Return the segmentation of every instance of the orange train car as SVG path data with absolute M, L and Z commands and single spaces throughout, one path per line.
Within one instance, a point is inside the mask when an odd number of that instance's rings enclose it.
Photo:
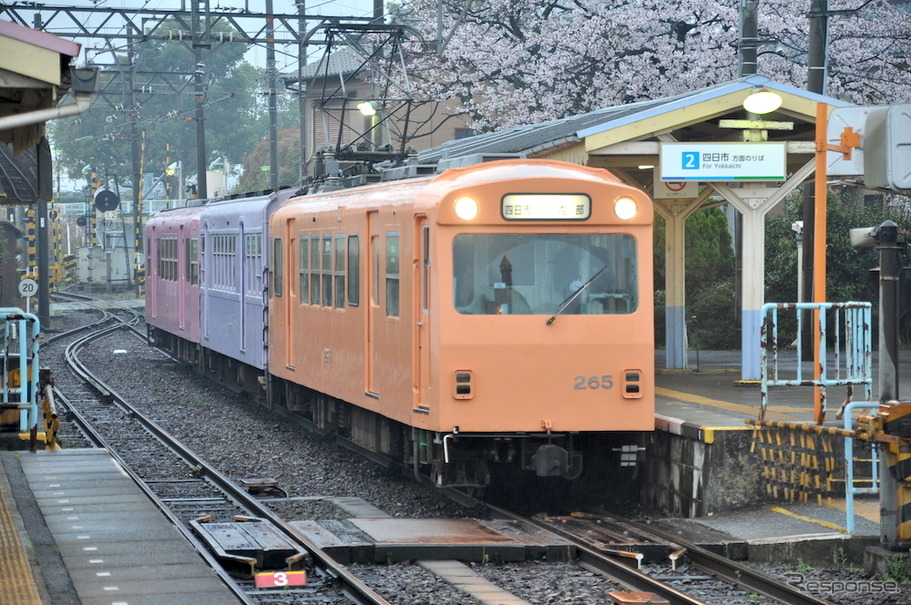
M 585 434 L 650 432 L 654 427 L 652 240 L 653 207 L 646 193 L 626 185 L 605 170 L 546 160 L 502 160 L 449 170 L 438 175 L 293 198 L 276 210 L 270 218 L 271 269 L 268 314 L 269 395 L 273 403 L 309 416 L 321 427 L 339 430 L 366 449 L 398 457 L 417 471 L 429 471 L 438 485 L 485 486 L 490 479 L 490 463 L 510 461 L 541 476 L 577 477 L 582 467 Z

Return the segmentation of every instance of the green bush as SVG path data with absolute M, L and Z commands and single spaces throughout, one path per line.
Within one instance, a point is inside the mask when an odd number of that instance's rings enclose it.
M 699 291 L 687 305 L 689 347 L 693 349 L 733 349 L 740 347 L 738 331 L 735 329 L 738 322 L 735 300 L 735 286 L 733 278 L 727 278 L 707 285 Z

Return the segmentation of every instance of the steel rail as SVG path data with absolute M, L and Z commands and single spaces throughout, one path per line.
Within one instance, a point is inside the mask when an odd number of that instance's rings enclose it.
M 291 540 L 307 550 L 320 567 L 323 574 L 341 583 L 345 594 L 356 603 L 363 605 L 391 605 L 387 601 L 344 567 L 337 563 L 314 543 L 285 521 L 276 515 L 264 504 L 230 479 L 137 409 L 108 385 L 92 374 L 78 359 L 78 350 L 95 339 L 119 329 L 134 329 L 125 325 L 117 325 L 85 336 L 67 347 L 68 362 L 75 371 L 110 401 L 129 413 L 138 423 L 164 443 L 189 465 L 193 467 L 198 477 L 205 477 L 225 493 L 231 500 L 254 515 L 270 522 Z M 178 527 L 183 528 L 183 523 L 177 519 Z M 142 480 L 131 474 L 140 485 Z M 159 506 L 167 507 L 163 502 Z
M 759 593 L 767 597 L 789 605 L 832 605 L 830 601 L 816 597 L 740 563 L 714 553 L 691 542 L 684 540 L 678 535 L 674 535 L 655 527 L 605 513 L 598 513 L 599 515 L 621 521 L 641 531 L 650 533 L 675 544 L 686 550 L 685 556 L 690 563 L 702 571 L 713 575 L 723 580 L 740 586 L 749 591 Z
M 651 577 L 610 556 L 604 554 L 589 546 L 581 539 L 576 536 L 568 535 L 556 532 L 552 526 L 538 520 L 522 516 L 507 510 L 489 504 L 485 504 L 494 516 L 501 516 L 505 518 L 530 524 L 549 532 L 554 533 L 572 542 L 579 555 L 578 564 L 595 573 L 602 574 L 627 586 L 636 591 L 653 593 L 662 598 L 672 605 L 704 605 L 704 601 L 687 595 L 661 581 Z
M 760 572 L 702 548 L 675 535 L 659 531 L 652 527 L 614 515 L 598 512 L 599 516 L 626 524 L 647 535 L 653 535 L 686 550 L 685 555 L 691 564 L 704 573 L 750 592 L 754 592 L 788 605 L 832 605 L 829 601 L 816 597 Z M 654 593 L 674 605 L 696 605 L 704 601 L 685 595 L 676 589 L 633 568 L 622 562 L 587 545 L 582 538 L 556 530 L 553 526 L 538 520 L 527 518 L 494 506 L 486 505 L 494 514 L 532 524 L 547 531 L 555 533 L 572 542 L 579 552 L 579 564 L 597 573 L 602 573 L 630 586 L 634 590 Z

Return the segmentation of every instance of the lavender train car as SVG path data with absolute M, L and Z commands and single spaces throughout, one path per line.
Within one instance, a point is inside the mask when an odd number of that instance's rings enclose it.
M 266 366 L 264 277 L 268 264 L 268 217 L 275 207 L 291 196 L 294 191 L 287 189 L 266 195 L 214 202 L 205 206 L 201 221 L 201 234 L 205 255 L 202 275 L 200 313 L 203 356 L 202 364 L 205 369 L 241 386 L 248 392 L 254 393 L 263 389 L 258 380 Z
M 146 320 L 150 341 L 160 347 L 174 352 L 185 360 L 196 363 L 199 359 L 200 328 L 199 321 L 200 297 L 200 229 L 203 206 L 162 211 L 149 219 L 145 228 L 145 248 L 147 252 L 146 273 Z

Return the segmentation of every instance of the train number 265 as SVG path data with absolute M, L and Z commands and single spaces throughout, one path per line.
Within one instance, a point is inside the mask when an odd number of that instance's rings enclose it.
M 612 375 L 603 375 L 599 376 L 574 376 L 574 390 L 580 390 L 609 389 L 613 387 L 614 384 Z

